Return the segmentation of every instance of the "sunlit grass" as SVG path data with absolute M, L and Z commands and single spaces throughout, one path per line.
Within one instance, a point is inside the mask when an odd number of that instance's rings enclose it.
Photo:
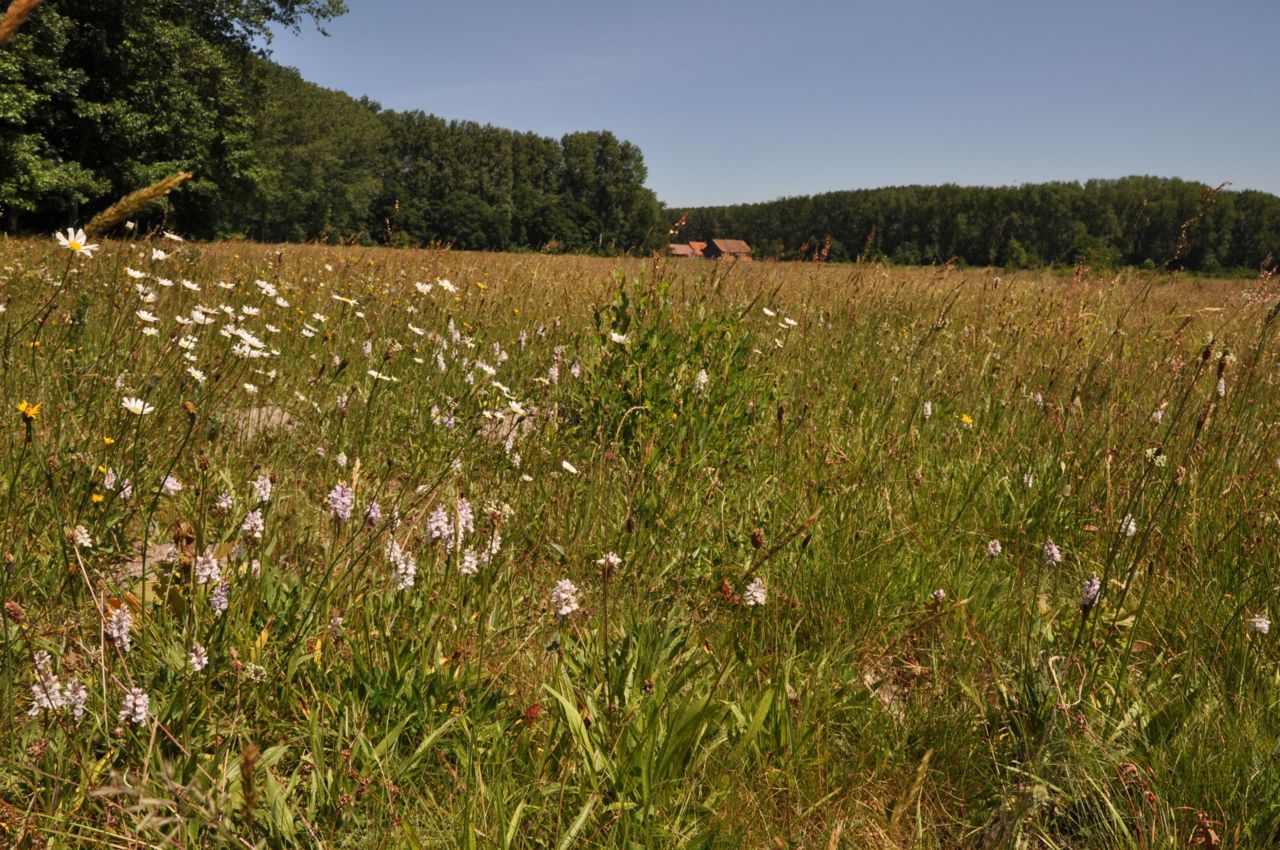
M 899 847 L 1098 847 L 1267 846 L 1280 836 L 1276 646 L 1268 630 L 1276 588 L 1276 285 L 1179 278 L 844 266 L 708 263 L 145 241 L 103 243 L 91 258 L 49 240 L 0 242 L 3 618 L 0 843 L 50 846 Z

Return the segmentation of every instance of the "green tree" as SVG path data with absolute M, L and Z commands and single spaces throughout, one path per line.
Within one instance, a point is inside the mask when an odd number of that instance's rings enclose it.
M 379 117 L 379 106 L 369 101 L 358 101 L 343 93 L 325 89 L 303 80 L 296 71 L 259 61 L 255 78 L 259 88 L 252 140 L 251 185 L 227 225 L 258 239 L 279 241 L 348 238 L 372 239 L 381 229 L 371 213 L 382 186 L 382 168 L 387 146 L 387 128 Z
M 570 199 L 569 212 L 582 238 L 593 244 L 574 246 L 604 250 L 646 248 L 659 229 L 660 209 L 654 194 L 643 186 L 647 173 L 640 149 L 630 142 L 620 141 L 609 131 L 572 133 L 563 137 L 564 175 L 563 184 Z
M 250 42 L 275 26 L 296 27 L 308 17 L 323 21 L 345 10 L 340 0 L 205 0 L 196 3 L 167 0 L 45 0 L 10 44 L 0 49 L 8 92 L 0 120 L 0 150 L 4 163 L 0 178 L 0 205 L 21 212 L 31 227 L 47 228 L 82 218 L 81 206 L 100 206 L 169 172 L 192 169 L 198 177 L 173 200 L 175 222 L 205 236 L 216 233 L 224 205 L 249 186 L 251 163 L 250 105 L 246 83 L 253 57 Z
M 665 212 L 668 217 L 689 213 L 684 238 L 735 237 L 757 245 L 782 242 L 787 258 L 809 254 L 829 233 L 836 244 L 859 247 L 856 255 L 887 256 L 900 263 L 940 263 L 955 258 L 967 264 L 1074 264 L 1079 258 L 1099 267 L 1146 264 L 1210 270 L 1232 267 L 1258 268 L 1271 255 L 1280 254 L 1280 198 L 1260 192 L 1212 191 L 1202 185 L 1175 179 L 1132 177 L 1116 180 L 1092 180 L 1085 184 L 1064 182 L 1005 187 L 912 186 L 830 193 L 763 203 Z

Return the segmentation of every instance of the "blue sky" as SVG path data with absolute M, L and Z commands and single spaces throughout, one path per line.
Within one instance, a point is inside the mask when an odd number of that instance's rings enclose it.
M 638 3 L 568 0 L 439 3 L 415 0 L 348 0 L 351 12 L 327 25 L 327 39 L 308 25 L 300 34 L 280 33 L 271 45 L 275 58 L 318 84 L 373 98 L 389 108 L 410 109 L 556 136 L 575 130 L 607 129 L 638 144 L 645 153 L 650 185 L 667 204 L 690 205 L 755 201 L 830 190 L 916 183 L 1003 184 L 1152 173 L 1280 193 L 1280 68 L 1277 64 L 1280 1 L 1223 0 L 1219 2 L 898 0 L 860 2 L 687 0 Z

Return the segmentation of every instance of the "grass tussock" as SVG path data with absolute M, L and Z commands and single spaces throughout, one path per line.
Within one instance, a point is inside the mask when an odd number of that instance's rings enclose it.
M 1280 837 L 1276 606 L 1277 287 L 1180 277 L 1024 274 L 758 263 L 733 267 L 539 256 L 122 241 L 70 252 L 51 242 L 0 242 L 1 557 L 0 844 L 7 846 L 1175 848 L 1272 846 Z
M 155 183 L 128 194 L 92 218 L 85 227 L 86 233 L 91 236 L 106 234 L 112 229 L 165 197 L 183 183 L 194 176 L 193 172 L 184 171 L 172 174 Z

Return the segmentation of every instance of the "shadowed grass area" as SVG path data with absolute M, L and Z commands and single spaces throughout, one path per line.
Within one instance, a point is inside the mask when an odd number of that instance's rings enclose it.
M 703 263 L 158 241 L 107 242 L 90 258 L 48 241 L 0 242 L 2 625 L 0 680 L 0 843 L 17 846 L 586 847 L 1261 847 L 1280 838 L 1276 638 L 1267 632 L 1276 594 L 1276 285 L 1125 274 L 1118 277 L 852 266 Z

